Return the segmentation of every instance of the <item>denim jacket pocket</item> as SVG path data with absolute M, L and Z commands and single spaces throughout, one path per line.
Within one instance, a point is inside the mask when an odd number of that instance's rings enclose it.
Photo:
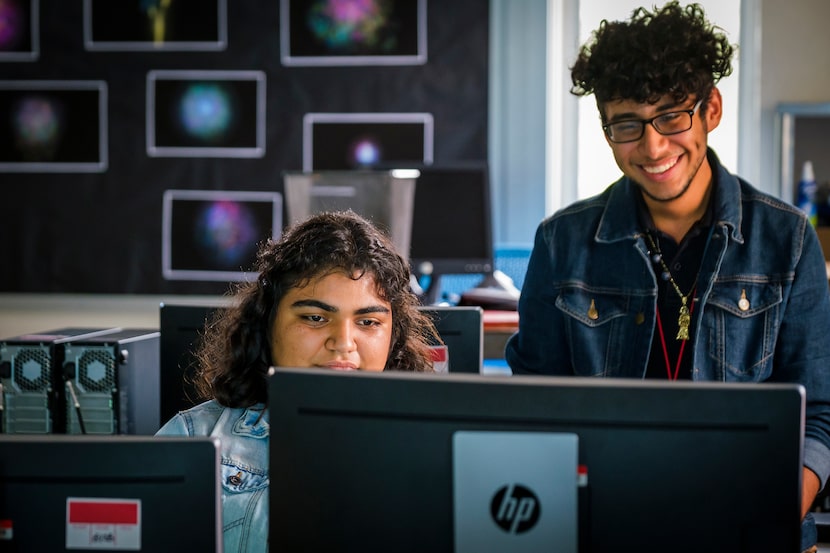
M 245 467 L 223 460 L 221 467 L 221 483 L 223 490 L 223 527 L 225 548 L 235 551 L 252 551 L 251 547 L 258 543 L 265 543 L 267 532 L 267 510 L 267 493 L 269 481 L 267 471 Z
M 731 281 L 715 284 L 707 303 L 708 312 L 704 317 L 704 326 L 709 332 L 709 355 L 721 372 L 726 381 L 762 381 L 769 377 L 772 369 L 772 361 L 778 332 L 783 294 L 781 285 L 774 283 Z
M 562 288 L 556 300 L 556 306 L 565 316 L 564 326 L 570 347 L 572 365 L 576 374 L 580 376 L 616 376 L 616 374 L 608 374 L 609 368 L 619 366 L 626 341 L 624 326 L 629 310 L 630 298 L 621 293 L 598 292 L 579 287 Z
M 226 493 L 240 493 L 254 491 L 259 488 L 267 486 L 269 482 L 267 471 L 260 471 L 247 467 L 243 467 L 223 460 L 221 468 L 222 485 Z

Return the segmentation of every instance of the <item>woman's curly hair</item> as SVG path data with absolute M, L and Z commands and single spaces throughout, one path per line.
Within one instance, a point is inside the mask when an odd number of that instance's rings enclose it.
M 706 99 L 717 82 L 732 72 L 731 59 L 735 50 L 721 29 L 709 23 L 701 6 L 695 3 L 682 8 L 676 0 L 651 13 L 644 8 L 635 9 L 629 21 L 602 21 L 590 40 L 583 45 L 571 72 L 573 86 L 570 91 L 577 96 L 595 95 L 598 107 L 609 101 L 626 100 L 654 104 L 667 94 L 680 104 L 690 97 Z
M 364 218 L 351 211 L 316 214 L 286 230 L 279 241 L 270 240 L 260 246 L 257 256 L 258 281 L 238 285 L 231 306 L 221 310 L 207 323 L 197 354 L 199 369 L 195 385 L 202 398 L 213 398 L 226 407 L 247 407 L 267 401 L 267 373 L 271 364 L 271 328 L 279 302 L 290 289 L 303 286 L 316 277 L 339 272 L 356 279 L 368 274 L 374 278 L 377 294 L 391 304 L 393 324 L 391 344 L 385 370 L 432 371 L 429 343 L 441 343 L 435 327 L 427 314 L 418 309 L 419 300 L 410 288 L 410 271 L 407 261 L 398 254 L 390 239 Z

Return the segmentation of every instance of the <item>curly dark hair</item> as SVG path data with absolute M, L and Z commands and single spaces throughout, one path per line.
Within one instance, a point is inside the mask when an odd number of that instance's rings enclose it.
M 571 69 L 572 93 L 579 96 L 594 94 L 601 109 L 605 102 L 617 100 L 633 100 L 639 103 L 654 104 L 667 94 L 680 104 L 690 97 L 706 99 L 717 82 L 732 72 L 731 59 L 735 50 L 721 29 L 709 23 L 700 4 L 691 4 L 682 8 L 677 1 L 671 1 L 652 13 L 643 8 L 634 9 L 630 21 L 602 21 L 590 40 L 583 45 L 576 61 Z
M 373 275 L 378 296 L 391 303 L 393 324 L 391 344 L 385 370 L 432 371 L 429 343 L 441 343 L 431 317 L 419 309 L 419 300 L 410 287 L 410 270 L 407 262 L 396 250 L 389 238 L 364 218 L 351 211 L 319 213 L 287 229 L 279 240 L 269 240 L 261 245 L 257 255 L 258 280 L 238 285 L 233 293 L 234 300 L 228 308 L 220 310 L 206 325 L 197 354 L 200 365 L 194 384 L 203 399 L 212 398 L 227 407 L 247 407 L 267 401 L 267 373 L 271 363 L 271 329 L 279 302 L 289 289 L 306 285 L 313 278 L 339 271 L 356 280 L 364 275 Z

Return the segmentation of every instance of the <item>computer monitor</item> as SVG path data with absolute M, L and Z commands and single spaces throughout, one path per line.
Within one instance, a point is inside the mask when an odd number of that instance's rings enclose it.
M 425 276 L 429 276 L 429 284 L 425 291 L 426 303 L 435 303 L 440 300 L 441 276 L 453 274 L 487 274 L 494 270 L 494 255 L 491 218 L 491 204 L 488 166 L 485 162 L 467 164 L 419 166 L 420 175 L 416 182 L 410 253 L 410 260 L 413 271 L 420 280 Z
M 483 363 L 483 309 L 477 306 L 422 306 L 421 309 L 430 315 L 448 352 L 448 363 L 447 372 L 479 373 L 482 369 Z
M 68 436 L 0 435 L 0 517 L 4 532 L 0 547 L 9 546 L 11 551 L 64 551 L 68 550 L 181 552 L 186 551 L 221 552 L 222 529 L 218 439 L 135 436 Z
M 277 550 L 306 551 L 344 550 L 416 552 L 453 550 L 457 506 L 454 502 L 454 436 L 461 432 L 536 433 L 540 435 L 575 435 L 578 439 L 578 461 L 588 480 L 578 490 L 579 550 L 597 553 L 625 551 L 733 552 L 799 551 L 800 539 L 800 499 L 804 405 L 804 389 L 794 384 L 711 383 L 489 375 L 343 372 L 276 368 L 270 382 L 271 547 Z M 497 519 L 488 502 L 477 507 L 493 518 L 481 521 L 480 532 L 490 532 Z M 508 461 L 522 452 L 504 448 Z M 475 475 L 472 463 L 460 471 Z M 484 466 L 498 459 L 482 456 Z M 495 498 L 495 487 L 485 496 Z M 499 485 L 522 483 L 502 480 Z M 537 505 L 544 516 L 546 504 Z
M 351 210 L 370 221 L 382 232 L 388 236 L 398 252 L 405 256 L 409 250 L 414 206 L 415 182 L 419 173 L 415 170 L 359 170 L 284 171 L 283 182 L 286 203 L 286 214 L 289 226 L 304 221 L 314 214 L 326 212 Z
M 159 311 L 159 329 L 160 333 L 159 346 L 160 389 L 159 394 L 160 424 L 164 424 L 178 412 L 194 406 L 200 402 L 192 380 L 196 374 L 197 362 L 194 353 L 198 347 L 207 322 L 213 315 L 215 311 L 229 304 L 226 298 L 217 297 L 214 301 L 206 301 L 177 304 L 161 303 Z

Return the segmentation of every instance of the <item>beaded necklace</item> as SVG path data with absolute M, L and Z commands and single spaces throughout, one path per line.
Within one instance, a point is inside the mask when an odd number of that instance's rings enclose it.
M 694 283 L 689 293 L 684 295 L 672 275 L 667 266 L 657 243 L 648 231 L 645 235 L 649 243 L 651 251 L 650 253 L 653 263 L 659 263 L 663 271 L 661 277 L 669 282 L 679 297 L 681 302 L 678 317 L 678 331 L 675 339 L 684 341 L 689 339 L 689 328 L 691 319 L 691 315 L 688 302 L 695 289 Z M 695 283 L 698 280 L 696 276 Z

